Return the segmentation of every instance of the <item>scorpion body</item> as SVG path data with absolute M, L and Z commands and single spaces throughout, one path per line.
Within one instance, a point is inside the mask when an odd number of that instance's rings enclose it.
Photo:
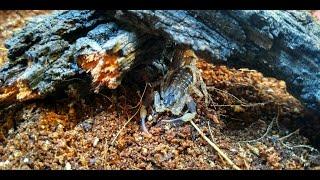
M 177 51 L 179 52 L 172 62 L 180 64 L 176 67 L 173 67 L 164 77 L 160 82 L 160 92 L 154 91 L 153 99 L 155 111 L 156 113 L 169 112 L 176 116 L 181 115 L 180 117 L 170 120 L 166 120 L 171 122 L 180 120 L 186 122 L 192 120 L 196 115 L 196 104 L 190 94 L 193 92 L 200 97 L 206 96 L 205 97 L 206 106 L 208 102 L 208 94 L 206 90 L 206 87 L 203 81 L 199 70 L 196 66 L 197 57 L 192 50 L 185 51 Z M 142 130 L 145 132 L 148 132 L 145 124 L 145 120 L 147 115 L 146 104 L 141 107 L 140 113 Z M 185 107 L 187 107 L 187 111 L 182 112 Z M 202 91 L 197 88 L 200 87 Z
M 173 73 L 171 78 L 168 79 L 170 79 L 169 84 L 166 89 L 162 89 L 161 94 L 162 92 L 161 96 L 163 100 L 164 105 L 168 107 L 171 106 L 173 106 L 176 101 L 184 96 L 187 92 L 189 87 L 192 83 L 194 78 L 193 77 L 192 72 L 187 68 L 183 68 L 179 69 L 174 73 Z

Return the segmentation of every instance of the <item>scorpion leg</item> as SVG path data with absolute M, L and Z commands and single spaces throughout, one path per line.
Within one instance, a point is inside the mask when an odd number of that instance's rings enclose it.
M 188 95 L 187 98 L 187 102 L 186 102 L 188 109 L 189 113 L 186 113 L 181 117 L 180 118 L 182 121 L 187 122 L 195 118 L 197 112 L 196 111 L 196 104 L 191 96 Z
M 142 104 L 140 108 L 140 116 L 141 128 L 143 132 L 148 133 L 149 133 L 147 129 L 145 121 L 146 121 L 147 115 L 147 107 L 149 107 L 150 106 L 153 99 L 153 95 L 152 97 L 151 93 L 147 93 L 147 94 L 144 98 L 142 102 Z
M 202 91 L 205 98 L 205 104 L 207 108 L 209 104 L 209 103 L 213 102 L 213 101 L 207 90 L 207 88 L 205 82 L 204 82 L 200 72 L 199 73 L 199 80 L 201 91 Z
M 203 95 L 198 97 L 201 97 L 201 99 L 204 95 L 205 100 L 205 104 L 207 108 L 209 104 L 209 103 L 213 101 L 212 100 L 208 93 L 206 85 L 202 77 L 200 70 L 196 67 L 191 67 L 192 71 L 196 78 L 195 85 L 200 86 L 201 90 L 202 91 L 198 90 L 200 89 L 194 88 L 193 89 L 198 96 L 200 92 L 202 94 Z M 199 91 L 198 93 L 197 91 L 198 91 Z
M 148 133 L 149 133 L 147 128 L 146 125 L 147 111 L 147 107 L 149 107 L 150 103 L 143 101 L 143 104 L 141 105 L 140 112 L 140 116 L 141 128 L 143 132 Z M 156 90 L 154 93 L 154 99 L 155 113 L 152 108 L 152 115 L 156 114 L 158 112 L 163 112 L 164 110 L 164 108 L 161 101 L 159 93 Z
M 145 121 L 147 114 L 146 106 L 144 105 L 142 105 L 140 109 L 141 127 L 142 131 L 146 133 L 149 133 L 146 126 Z
M 187 122 L 193 119 L 194 117 L 195 119 L 196 113 L 196 104 L 193 99 L 190 95 L 186 95 L 186 103 L 185 101 L 184 105 L 186 104 L 188 108 L 188 109 L 187 113 L 184 113 L 184 115 L 178 118 L 170 120 L 165 120 L 168 122 L 180 121 Z
M 182 111 L 185 106 L 187 98 L 187 95 L 186 95 L 181 98 L 177 100 L 179 101 L 175 103 L 171 110 L 172 114 L 177 115 L 179 115 Z
M 198 97 L 203 98 L 204 95 L 203 94 L 196 86 L 191 86 L 192 89 L 195 94 L 197 94 Z
M 154 105 L 156 112 L 164 112 L 165 109 L 161 100 L 160 97 L 159 93 L 156 91 L 154 93 Z
M 194 65 L 195 66 L 188 65 L 190 66 L 187 66 L 191 71 L 194 79 L 193 84 L 191 87 L 194 92 L 201 98 L 204 96 L 205 100 L 205 102 L 206 108 L 212 100 L 208 93 L 206 85 L 203 80 L 202 76 L 199 69 Z M 201 91 L 197 88 L 195 87 L 200 85 Z

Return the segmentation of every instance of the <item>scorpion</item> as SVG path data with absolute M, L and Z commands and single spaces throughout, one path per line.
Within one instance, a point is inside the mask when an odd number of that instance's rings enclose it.
M 161 81 L 158 81 L 152 85 L 155 86 L 160 86 L 160 91 L 153 91 L 153 106 L 155 110 L 155 113 L 171 112 L 174 116 L 180 116 L 180 117 L 166 121 L 169 122 L 178 121 L 187 122 L 195 118 L 197 114 L 197 110 L 195 101 L 191 96 L 192 93 L 194 93 L 201 98 L 205 97 L 205 104 L 207 107 L 210 99 L 204 82 L 201 75 L 200 70 L 196 67 L 196 63 L 198 59 L 193 50 L 187 50 L 177 49 L 173 56 L 171 69 L 165 75 Z M 140 109 L 141 127 L 144 132 L 148 133 L 145 122 L 147 116 L 147 112 L 146 108 L 148 105 L 144 102 Z M 187 110 L 183 112 L 183 111 L 186 106 Z
M 171 120 L 167 120 L 167 122 L 179 121 L 186 122 L 190 122 L 196 129 L 200 134 L 231 166 L 235 169 L 239 170 L 240 168 L 232 162 L 232 160 L 215 144 L 208 138 L 205 135 L 197 126 L 192 120 L 197 116 L 197 110 L 196 103 L 190 94 L 194 93 L 201 98 L 205 97 L 205 104 L 206 108 L 212 100 L 208 94 L 206 85 L 203 80 L 200 71 L 196 65 L 198 58 L 195 53 L 191 50 L 184 50 L 178 49 L 176 54 L 173 57 L 173 65 L 171 69 L 167 72 L 162 80 L 155 82 L 153 86 L 157 86 L 160 82 L 160 92 L 156 91 L 153 92 L 153 104 L 156 113 L 169 112 L 176 116 L 181 116 Z M 151 101 L 145 100 L 141 106 L 140 109 L 141 127 L 144 133 L 149 133 L 145 124 L 145 120 L 147 116 L 147 112 L 146 108 Z M 183 110 L 186 106 L 187 109 L 184 113 Z

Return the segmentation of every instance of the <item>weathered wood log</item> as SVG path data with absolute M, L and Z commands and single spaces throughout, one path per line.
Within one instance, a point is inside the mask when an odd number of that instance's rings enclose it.
M 156 43 L 162 46 L 160 39 L 164 39 L 189 46 L 195 50 L 197 54 L 214 63 L 220 63 L 238 67 L 247 67 L 258 70 L 269 76 L 272 76 L 287 82 L 288 89 L 309 108 L 320 112 L 320 78 L 319 74 L 320 70 L 320 27 L 306 11 L 168 11 L 132 10 L 134 11 L 67 11 L 47 17 L 38 18 L 39 21 L 32 22 L 7 42 L 6 46 L 9 50 L 9 62 L 0 71 L 2 83 L 0 99 L 0 104 L 9 104 L 19 100 L 41 97 L 53 91 L 59 82 L 72 77 L 80 73 L 87 72 L 92 75 L 95 88 L 105 84 L 108 88 L 116 88 L 120 83 L 121 77 L 139 62 L 144 59 L 158 59 L 150 57 L 137 59 L 134 52 L 140 52 L 141 57 L 148 56 L 150 46 L 156 48 Z M 102 70 L 109 71 L 102 74 L 96 72 Z M 110 26 L 119 26 L 113 30 Z M 120 48 L 123 53 L 116 53 Z M 130 48 L 126 48 L 129 41 Z
M 71 57 L 73 57 L 72 46 L 69 42 L 72 37 L 81 37 L 80 29 L 92 29 L 99 20 L 97 16 L 92 12 L 85 11 L 83 12 L 75 12 L 53 15 L 52 17 L 44 18 L 37 18 L 32 21 L 20 32 L 15 35 L 8 41 L 7 46 L 9 49 L 8 57 L 10 61 L 1 68 L 1 96 L 0 101 L 2 105 L 6 105 L 17 102 L 35 98 L 39 98 L 46 94 L 55 90 L 54 86 L 66 77 L 74 76 L 80 71 Z M 65 19 L 63 23 L 58 22 L 60 18 Z
M 1 70 L 0 106 L 6 106 L 17 102 L 21 102 L 32 99 L 42 98 L 56 90 L 62 82 L 85 72 L 91 75 L 92 79 L 92 86 L 97 93 L 102 85 L 114 90 L 119 85 L 123 76 L 131 67 L 143 51 L 157 53 L 160 46 L 161 40 L 155 40 L 146 34 L 128 31 L 109 21 L 107 16 L 100 12 L 90 11 L 65 11 L 67 12 L 58 13 L 48 17 L 35 19 L 31 22 L 20 32 L 7 42 L 6 46 L 9 48 L 9 61 Z M 145 54 L 144 59 L 149 58 Z

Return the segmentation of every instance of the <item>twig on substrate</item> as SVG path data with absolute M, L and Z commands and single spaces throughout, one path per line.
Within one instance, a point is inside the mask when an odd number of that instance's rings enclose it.
M 212 132 L 210 125 L 210 123 L 211 122 L 207 121 L 209 131 L 212 142 L 214 141 L 213 135 Z M 223 162 L 225 163 L 224 159 L 218 152 L 218 155 Z
M 299 130 L 301 129 L 298 129 L 293 132 L 285 136 L 281 137 L 277 140 L 282 141 L 285 139 L 289 138 L 290 137 L 294 134 L 299 133 Z
M 301 129 L 298 129 L 289 134 L 285 136 L 279 138 L 276 140 L 280 141 L 280 143 L 284 146 L 289 149 L 300 148 L 306 148 L 312 150 L 310 151 L 314 151 L 318 153 L 320 152 L 316 149 L 310 146 L 306 145 L 298 145 L 290 146 L 283 142 L 283 140 L 284 140 L 290 137 L 295 134 L 299 133 L 299 130 Z
M 264 138 L 268 135 L 273 126 L 274 120 L 276 119 L 273 119 L 269 125 L 266 131 L 260 138 L 252 140 L 243 141 L 239 141 L 239 143 L 250 143 L 259 141 Z
M 115 141 L 126 126 L 139 112 L 142 105 L 142 100 L 146 91 L 148 83 L 147 85 L 146 83 L 142 96 L 141 95 L 140 99 L 137 105 L 138 105 L 138 109 L 137 110 L 134 114 L 134 115 L 131 116 L 122 127 L 117 133 L 113 140 L 111 141 L 111 145 L 113 145 Z
M 149 86 L 151 87 L 151 84 L 149 83 L 148 82 L 145 86 L 143 93 L 141 96 L 139 94 L 138 92 L 139 97 L 140 96 L 140 99 L 138 103 L 134 106 L 133 107 L 129 107 L 129 109 L 135 109 L 136 108 L 142 103 L 143 97 L 146 91 L 148 85 Z
M 280 108 L 278 104 L 277 107 L 277 114 L 278 112 L 277 116 L 278 116 L 276 120 L 276 124 L 279 132 L 280 130 L 279 120 Z
M 252 140 L 244 141 L 239 141 L 239 143 L 248 143 L 255 142 L 259 141 L 264 138 L 268 135 L 273 126 L 274 121 L 278 122 L 279 116 L 279 107 L 278 110 L 276 117 L 272 119 L 271 123 L 269 124 L 267 129 L 266 131 L 260 138 Z
M 229 105 L 231 104 L 221 105 L 212 105 L 215 107 L 231 107 L 240 106 L 247 107 L 264 106 L 264 105 L 272 102 L 274 101 L 269 101 L 257 103 L 246 103 L 244 102 L 234 95 L 228 92 L 229 91 L 222 90 L 213 86 L 207 86 L 207 89 L 210 91 L 216 91 L 222 94 L 224 94 L 228 95 L 237 100 L 240 104 L 233 104 Z
M 290 146 L 283 141 L 283 140 L 288 138 L 292 136 L 293 134 L 297 134 L 298 133 L 300 129 L 298 129 L 293 132 L 287 135 L 277 139 L 283 146 L 289 149 L 300 148 L 306 148 L 310 150 L 310 151 L 317 152 L 320 156 L 320 152 L 316 149 L 308 145 L 296 145 Z
M 288 148 L 288 149 L 301 148 L 306 148 L 311 150 L 309 151 L 313 151 L 316 152 L 320 154 L 320 152 L 316 149 L 308 145 L 298 145 L 290 146 L 286 144 L 282 141 L 280 141 L 282 145 Z
M 265 102 L 258 103 L 242 104 L 230 104 L 232 105 L 227 104 L 219 105 L 220 104 L 216 105 L 214 105 L 212 106 L 219 107 L 234 107 L 238 106 L 247 107 L 264 106 L 264 105 L 272 102 L 274 101 L 267 101 Z
M 212 141 L 214 141 L 214 140 L 212 132 L 210 125 L 210 123 L 211 122 L 207 121 L 209 131 Z
M 242 104 L 247 104 L 241 100 L 234 95 L 228 92 L 229 91 L 222 90 L 213 86 L 207 86 L 207 89 L 210 91 L 214 90 L 222 94 L 226 94 L 232 97 Z
M 306 145 L 298 145 L 290 146 L 284 143 L 283 140 L 288 138 L 294 134 L 298 133 L 299 131 L 299 129 L 298 129 L 293 132 L 287 135 L 277 139 L 283 146 L 289 149 L 300 148 L 306 148 L 316 152 L 319 154 L 320 154 L 320 152 L 316 149 L 310 146 Z M 277 115 L 271 122 L 268 127 L 266 131 L 260 138 L 252 140 L 244 141 L 239 141 L 239 143 L 250 143 L 259 141 L 264 138 L 268 135 L 273 126 L 274 121 L 278 122 L 280 111 L 278 105 L 278 111 Z
M 190 120 L 190 122 L 192 125 L 198 132 L 201 136 L 205 140 L 209 143 L 209 145 L 213 147 L 218 153 L 220 155 L 226 160 L 228 164 L 232 166 L 232 168 L 236 169 L 237 170 L 241 170 L 237 165 L 233 163 L 231 159 L 214 143 L 206 136 L 192 120 Z
M 109 97 L 106 95 L 102 93 L 97 93 L 104 97 L 112 103 L 113 103 L 113 100 Z M 126 109 L 124 107 L 119 104 L 116 105 L 118 106 L 122 109 Z

